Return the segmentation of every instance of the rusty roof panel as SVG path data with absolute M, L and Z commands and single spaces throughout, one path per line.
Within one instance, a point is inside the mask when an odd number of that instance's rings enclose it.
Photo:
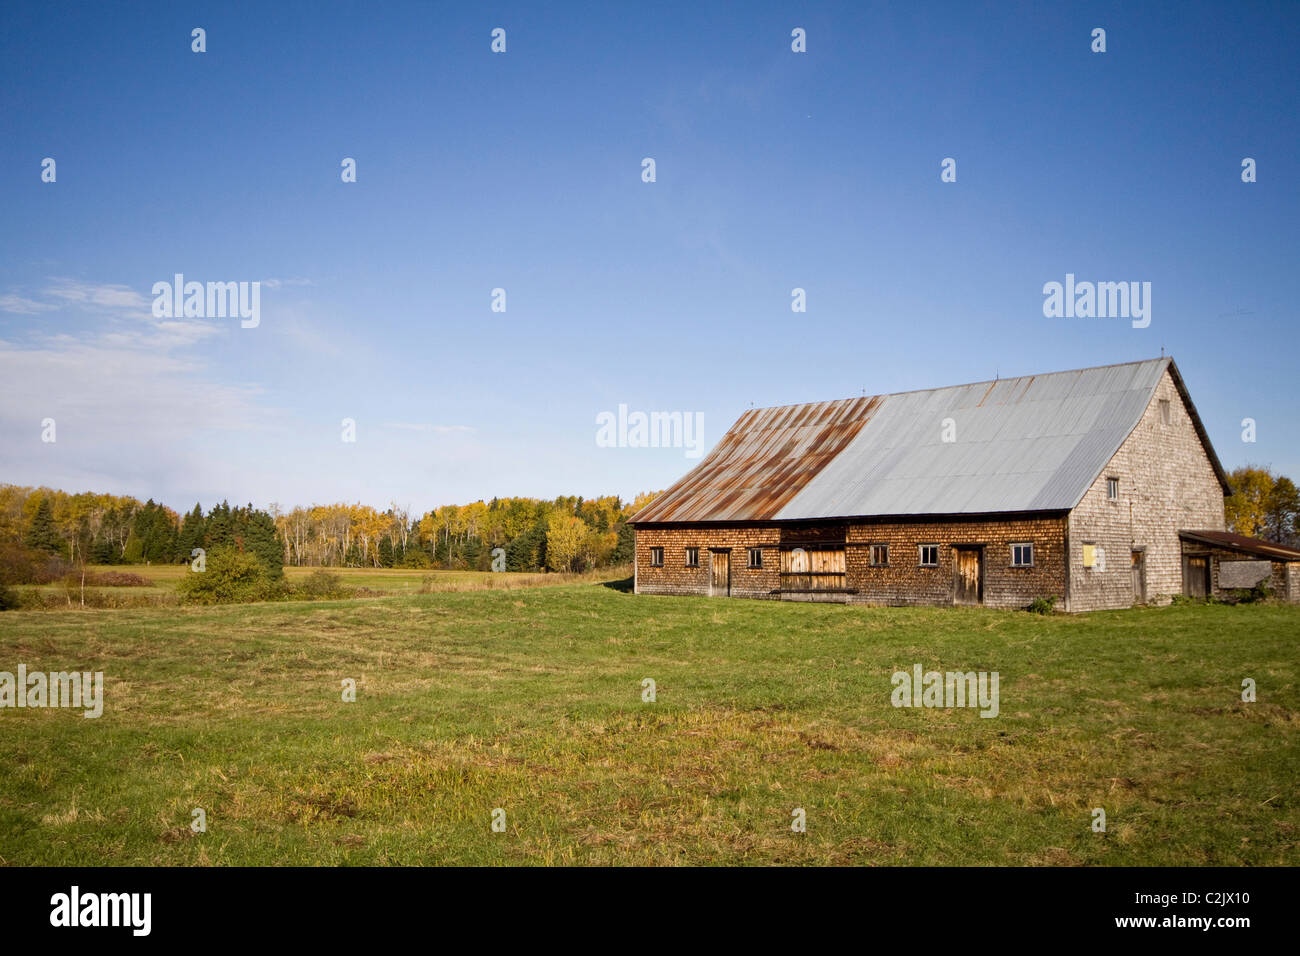
M 746 411 L 702 462 L 633 518 L 636 523 L 770 519 L 851 442 L 881 402 L 879 396 Z

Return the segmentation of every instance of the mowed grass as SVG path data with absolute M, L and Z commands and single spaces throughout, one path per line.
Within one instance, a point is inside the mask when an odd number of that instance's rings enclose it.
M 211 608 L 0 613 L 0 670 L 99 670 L 106 674 L 105 714 L 95 721 L 69 710 L 0 710 L 0 862 L 7 864 L 760 864 L 1297 865 L 1300 607 L 1171 607 L 1052 617 L 977 609 L 892 609 L 637 596 L 598 584 Z M 925 669 L 1000 672 L 1001 714 L 989 720 L 974 709 L 901 709 L 890 706 L 891 674 L 919 662 Z M 190 830 L 192 808 L 207 811 L 207 833 Z M 1241 681 L 1258 684 L 1258 702 L 1242 703 Z M 357 681 L 356 703 L 340 699 L 344 678 Z M 1093 808 L 1107 812 L 1106 833 L 1092 832 Z M 791 832 L 794 809 L 806 811 L 807 833 Z M 491 832 L 493 809 L 505 809 L 506 832 Z M 657 702 L 643 703 L 641 681 L 657 683 Z

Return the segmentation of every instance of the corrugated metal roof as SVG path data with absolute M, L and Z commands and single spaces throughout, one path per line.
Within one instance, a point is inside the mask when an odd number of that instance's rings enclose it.
M 747 411 L 698 466 L 632 519 L 633 523 L 700 521 L 794 520 L 877 515 L 963 514 L 1073 509 L 1139 421 L 1171 359 L 1163 359 L 840 401 Z M 952 418 L 956 441 L 943 442 L 944 421 Z M 1206 447 L 1222 481 L 1226 481 L 1207 440 Z
M 635 522 L 681 522 L 723 520 L 766 520 L 772 517 L 851 442 L 879 403 L 879 398 L 861 398 L 747 411 L 723 437 L 717 446 L 690 472 L 634 517 Z

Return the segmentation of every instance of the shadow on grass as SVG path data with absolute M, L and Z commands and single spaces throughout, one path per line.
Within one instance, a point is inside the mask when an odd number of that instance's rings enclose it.
M 634 578 L 630 576 L 626 578 L 603 582 L 601 586 L 624 593 L 632 593 L 634 589 Z

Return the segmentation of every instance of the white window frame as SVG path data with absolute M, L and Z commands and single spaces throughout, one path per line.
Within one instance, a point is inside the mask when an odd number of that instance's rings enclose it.
M 1035 567 L 1035 551 L 1033 542 L 1012 542 L 1010 545 L 1010 553 L 1011 567 L 1016 568 Z M 1016 548 L 1028 549 L 1028 562 L 1017 562 L 1016 557 Z
M 939 547 L 938 543 L 918 544 L 918 567 L 938 567 L 939 563 Z M 925 560 L 925 551 L 930 548 L 934 548 L 934 559 L 932 563 Z

